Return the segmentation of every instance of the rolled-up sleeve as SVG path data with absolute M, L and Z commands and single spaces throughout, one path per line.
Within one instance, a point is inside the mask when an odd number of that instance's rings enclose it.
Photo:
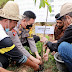
M 23 55 L 23 56 L 19 61 L 19 63 L 25 63 L 27 61 L 27 57 Z
M 13 42 L 20 51 L 27 57 L 31 56 L 30 55 L 30 53 L 25 49 L 20 41 L 20 40 L 17 34 L 14 36 L 13 35 L 11 31 L 9 31 L 8 34 Z

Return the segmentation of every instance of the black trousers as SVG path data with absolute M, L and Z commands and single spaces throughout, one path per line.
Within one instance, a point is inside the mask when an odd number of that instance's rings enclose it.
M 33 35 L 33 37 L 35 41 L 36 44 L 39 40 L 40 42 L 40 37 L 35 35 Z M 30 47 L 29 46 L 29 44 L 27 40 L 27 42 L 21 45 L 26 46 Z
M 0 54 L 0 67 L 7 68 L 9 65 L 9 61 L 8 57 L 4 56 L 5 55 Z M 35 41 L 35 43 L 40 40 L 39 36 L 34 35 L 33 37 Z M 26 46 L 29 46 L 28 40 L 27 42 L 22 45 Z
M 3 67 L 1 61 L 0 63 L 0 67 Z
M 7 57 L 1 54 L 0 55 L 0 67 L 7 68 L 9 65 L 9 61 Z

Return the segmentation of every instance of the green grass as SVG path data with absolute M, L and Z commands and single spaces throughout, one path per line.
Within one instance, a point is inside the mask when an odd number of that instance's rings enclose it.
M 8 2 L 6 1 L 10 1 L 8 0 L 0 0 L 0 8 L 1 8 Z M 13 0 L 11 0 L 11 1 L 15 1 Z
M 49 57 L 47 62 L 44 62 L 44 71 L 51 68 L 52 72 L 58 72 L 57 68 L 56 67 L 56 63 L 54 59 L 54 56 L 50 54 L 52 53 L 49 53 Z M 37 50 L 38 48 L 38 52 L 41 56 L 41 52 L 42 46 L 43 45 L 39 40 L 36 44 Z M 31 67 L 28 71 L 28 72 L 32 72 L 32 71 Z M 30 50 L 28 50 L 30 49 L 26 47 L 28 51 L 32 54 Z M 45 37 L 48 38 L 49 40 L 49 37 Z M 33 56 L 35 56 L 34 53 Z
M 50 69 L 51 69 L 52 72 L 58 72 L 58 70 L 57 70 L 54 58 L 55 57 L 50 54 L 52 53 L 49 53 L 49 57 L 47 62 L 44 62 L 44 71 L 45 72 L 45 70 Z M 41 55 L 41 52 L 42 46 L 43 45 L 39 40 L 36 44 L 39 54 Z M 15 71 L 14 70 L 18 68 L 15 66 L 13 67 L 9 67 L 6 69 L 11 70 Z M 31 49 L 30 51 L 29 47 L 25 46 L 25 47 L 30 53 L 31 54 L 34 56 L 36 55 L 34 54 L 32 54 Z M 33 72 L 33 69 L 29 68 L 28 71 L 29 72 Z
M 46 69 L 50 69 L 51 67 L 52 72 L 58 72 L 57 68 L 56 67 L 56 63 L 54 59 L 54 56 L 50 54 L 52 53 L 49 53 L 49 57 L 47 62 L 44 62 L 44 72 Z M 41 52 L 42 46 L 43 45 L 39 40 L 36 44 L 39 54 L 41 55 Z M 48 35 L 46 38 L 50 39 L 49 38 Z

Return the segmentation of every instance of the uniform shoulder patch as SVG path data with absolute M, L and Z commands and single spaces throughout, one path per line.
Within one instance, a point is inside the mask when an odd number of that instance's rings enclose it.
M 15 36 L 17 33 L 18 32 L 14 29 L 12 29 L 13 36 Z

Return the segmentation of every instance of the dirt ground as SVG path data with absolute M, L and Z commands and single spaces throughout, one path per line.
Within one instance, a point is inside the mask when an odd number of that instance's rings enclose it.
M 35 72 L 31 70 L 30 71 L 30 67 L 26 66 L 20 66 L 19 68 L 14 71 L 15 72 Z M 52 68 L 49 68 L 44 71 L 38 71 L 41 72 L 52 72 L 51 69 Z M 29 70 L 28 71 L 28 69 L 29 69 Z

